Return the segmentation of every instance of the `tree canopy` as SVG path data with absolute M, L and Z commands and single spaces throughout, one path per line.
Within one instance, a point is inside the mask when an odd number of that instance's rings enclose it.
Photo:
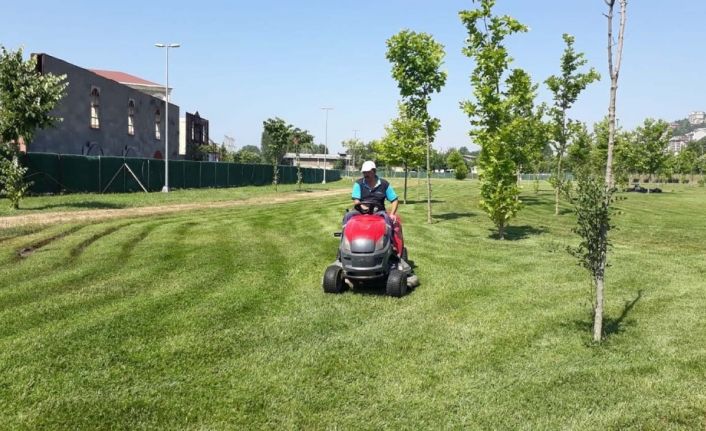
M 44 74 L 37 72 L 35 57 L 24 61 L 22 48 L 16 51 L 8 51 L 5 47 L 0 45 L 0 139 L 3 143 L 18 142 L 21 137 L 26 145 L 30 144 L 37 129 L 49 127 L 62 119 L 48 115 L 63 96 L 66 88 L 65 75 L 58 76 L 50 74 Z

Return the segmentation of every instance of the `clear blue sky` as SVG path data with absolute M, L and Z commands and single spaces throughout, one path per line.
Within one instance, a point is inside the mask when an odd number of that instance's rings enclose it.
M 211 139 L 221 142 L 224 134 L 236 137 L 236 147 L 259 143 L 263 119 L 278 116 L 313 133 L 320 144 L 324 142 L 324 105 L 333 107 L 329 117 L 328 140 L 331 151 L 339 150 L 341 141 L 352 137 L 354 128 L 365 141 L 381 137 L 384 125 L 395 115 L 399 94 L 385 55 L 385 40 L 403 28 L 430 33 L 446 47 L 447 86 L 434 98 L 429 110 L 441 120 L 442 128 L 434 145 L 439 148 L 470 146 L 468 121 L 457 105 L 471 94 L 469 77 L 474 63 L 460 53 L 467 35 L 458 18 L 458 11 L 475 7 L 470 0 L 350 0 L 157 2 L 143 1 L 99 2 L 83 1 L 4 2 L 0 43 L 13 50 L 21 46 L 28 52 L 45 52 L 85 68 L 121 70 L 156 82 L 164 83 L 164 52 L 152 46 L 156 42 L 179 42 L 183 46 L 170 54 L 170 83 L 174 88 L 173 99 L 183 111 L 198 111 L 211 121 Z M 702 0 L 657 1 L 642 0 L 629 3 L 627 33 L 618 99 L 618 115 L 623 126 L 632 128 L 648 116 L 673 120 L 686 117 L 691 110 L 706 110 L 704 38 L 705 34 L 706 2 Z M 571 113 L 574 118 L 593 123 L 607 113 L 608 90 L 605 5 L 603 0 L 498 0 L 498 11 L 510 14 L 531 27 L 531 33 L 512 37 L 509 45 L 515 66 L 527 69 L 535 81 L 543 82 L 550 74 L 558 73 L 559 59 L 563 49 L 562 32 L 576 35 L 576 46 L 603 75 L 603 80 L 585 92 Z M 550 101 L 545 85 L 541 85 L 540 100 Z

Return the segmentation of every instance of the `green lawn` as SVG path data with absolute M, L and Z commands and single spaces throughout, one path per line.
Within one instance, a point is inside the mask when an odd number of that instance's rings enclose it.
M 706 425 L 706 189 L 675 186 L 672 192 L 652 195 L 624 194 L 607 275 L 607 340 L 600 345 L 591 344 L 590 287 L 587 276 L 564 249 L 577 241 L 571 233 L 573 215 L 553 216 L 552 191 L 545 189 L 534 195 L 528 183 L 522 196 L 526 206 L 509 230 L 510 241 L 493 240 L 488 218 L 478 210 L 476 182 L 435 181 L 435 223 L 428 226 L 423 202 L 402 206 L 407 244 L 422 285 L 403 299 L 388 298 L 375 289 L 335 295 L 321 293 L 322 272 L 334 256 L 338 241 L 330 234 L 338 228 L 346 198 L 190 212 L 152 218 L 122 219 L 88 224 L 16 229 L 0 233 L 0 424 L 9 429 L 567 429 L 704 429 Z M 35 250 L 20 258 L 16 252 L 32 246 Z M 424 194 L 412 188 L 412 199 Z
M 31 196 L 22 200 L 20 204 L 20 210 L 12 210 L 8 199 L 0 199 L 0 217 L 28 214 L 34 214 L 40 212 L 71 211 L 102 209 L 115 209 L 176 204 L 241 200 L 249 198 L 267 196 L 284 195 L 298 192 L 299 188 L 296 184 L 278 185 L 277 191 L 273 186 L 253 186 L 226 188 L 198 189 L 176 189 L 167 194 L 159 192 L 145 193 L 101 194 L 71 194 L 55 196 Z M 312 191 L 327 190 L 350 187 L 351 180 L 346 179 L 325 184 L 305 184 L 301 186 L 302 191 Z

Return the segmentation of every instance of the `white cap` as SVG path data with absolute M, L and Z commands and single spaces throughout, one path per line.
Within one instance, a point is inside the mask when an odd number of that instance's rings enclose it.
M 361 171 L 362 172 L 366 172 L 371 171 L 374 169 L 376 169 L 376 166 L 374 162 L 372 161 L 365 161 L 362 166 Z

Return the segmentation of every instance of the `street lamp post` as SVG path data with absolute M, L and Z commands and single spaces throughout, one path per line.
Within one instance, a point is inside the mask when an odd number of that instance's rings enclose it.
M 355 150 L 356 152 L 355 146 L 357 146 L 357 134 L 359 130 L 357 129 L 353 129 L 354 135 L 354 148 L 352 152 L 354 154 L 350 155 L 352 156 L 353 169 L 355 170 Z M 351 171 L 350 167 L 351 165 L 351 161 L 350 159 L 348 163 L 349 169 L 349 178 L 351 175 Z
M 326 111 L 325 133 L 325 138 L 324 159 L 324 166 L 323 179 L 322 184 L 326 184 L 326 180 L 327 158 L 327 153 L 328 149 L 327 140 L 328 115 L 329 111 L 334 109 L 331 107 L 323 107 L 322 110 Z
M 166 57 L 165 60 L 166 75 L 165 92 L 165 152 L 164 156 L 165 164 L 165 180 L 162 192 L 168 193 L 170 191 L 169 186 L 169 172 L 168 168 L 169 156 L 169 149 L 168 145 L 169 141 L 169 48 L 179 48 L 181 44 L 175 43 L 164 44 L 162 43 L 156 43 L 155 46 L 159 48 L 165 48 Z

